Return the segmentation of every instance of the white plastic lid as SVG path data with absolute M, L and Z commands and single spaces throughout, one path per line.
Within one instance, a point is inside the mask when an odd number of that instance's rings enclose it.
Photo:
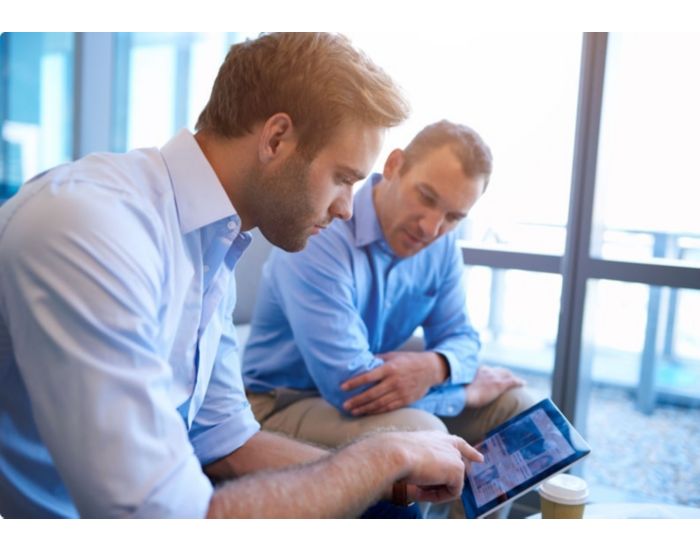
M 585 480 L 579 477 L 567 474 L 559 474 L 545 481 L 540 487 L 540 494 L 549 500 L 562 504 L 568 504 L 573 505 L 584 504 L 589 494 L 587 484 Z

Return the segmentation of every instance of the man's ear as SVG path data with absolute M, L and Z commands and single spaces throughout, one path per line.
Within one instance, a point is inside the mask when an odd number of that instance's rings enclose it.
M 404 161 L 404 152 L 400 149 L 394 149 L 389 155 L 386 160 L 384 165 L 383 174 L 384 179 L 391 179 L 398 174 Z
M 258 153 L 260 162 L 266 164 L 278 158 L 282 158 L 291 153 L 296 149 L 298 138 L 291 117 L 285 113 L 276 113 L 267 119 L 263 125 L 259 138 L 258 145 Z

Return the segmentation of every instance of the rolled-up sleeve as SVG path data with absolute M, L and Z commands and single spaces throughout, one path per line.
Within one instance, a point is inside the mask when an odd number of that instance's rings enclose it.
M 213 490 L 190 444 L 183 421 L 171 402 L 172 371 L 157 344 L 160 301 L 164 277 L 158 217 L 127 197 L 115 203 L 114 194 L 92 189 L 89 194 L 72 193 L 68 196 L 43 194 L 17 213 L 0 241 L 1 256 L 13 266 L 0 274 L 3 314 L 8 325 L 21 375 L 31 400 L 32 413 L 40 435 L 82 517 L 205 517 Z
M 201 463 L 207 465 L 229 454 L 240 447 L 258 431 L 260 427 L 253 414 L 245 394 L 240 365 L 240 351 L 231 314 L 235 303 L 235 292 L 230 292 L 232 298 L 223 303 L 220 314 L 224 324 L 221 338 L 217 350 L 216 358 L 203 403 L 194 420 L 190 432 L 190 439 Z

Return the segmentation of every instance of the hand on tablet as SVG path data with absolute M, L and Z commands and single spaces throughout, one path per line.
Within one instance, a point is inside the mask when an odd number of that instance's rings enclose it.
M 466 386 L 466 408 L 477 408 L 487 405 L 495 400 L 508 390 L 525 385 L 525 381 L 515 375 L 507 369 L 499 367 L 490 367 L 481 365 L 478 369 L 472 382 Z
M 423 431 L 421 432 L 395 432 L 396 436 L 401 438 L 401 446 L 406 459 L 409 472 L 404 478 L 408 483 L 408 496 L 411 501 L 443 502 L 460 497 L 465 477 L 465 471 L 471 462 L 483 462 L 483 456 L 461 438 L 438 431 Z
M 462 495 L 462 501 L 467 518 L 484 517 L 531 489 L 558 472 L 564 470 L 590 454 L 591 448 L 551 400 L 544 399 L 491 430 L 480 446 L 485 456 L 485 463 L 475 466 L 469 474 Z

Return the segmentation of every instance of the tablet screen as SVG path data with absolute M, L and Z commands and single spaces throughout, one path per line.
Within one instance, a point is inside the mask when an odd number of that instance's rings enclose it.
M 462 500 L 467 518 L 481 517 L 494 511 L 513 499 L 539 484 L 547 478 L 567 468 L 591 452 L 588 445 L 550 399 L 545 399 L 489 432 L 483 442 L 475 446 L 484 456 L 484 463 L 473 463 L 465 481 Z

